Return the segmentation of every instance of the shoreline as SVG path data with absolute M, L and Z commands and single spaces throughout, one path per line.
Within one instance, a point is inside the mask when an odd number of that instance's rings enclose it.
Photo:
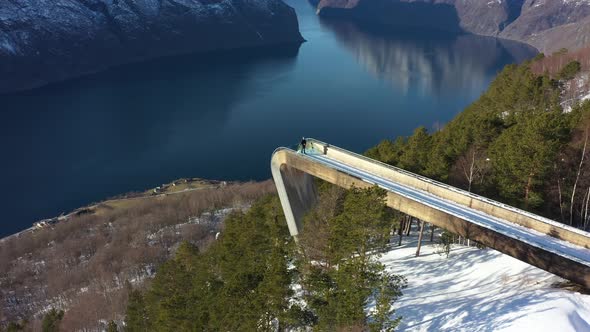
M 125 204 L 127 202 L 139 201 L 147 199 L 155 199 L 173 195 L 177 195 L 199 190 L 208 189 L 219 189 L 231 184 L 239 183 L 239 181 L 233 181 L 211 180 L 199 178 L 181 178 L 171 182 L 139 192 L 129 192 L 107 198 L 101 201 L 89 204 L 75 209 L 68 213 L 59 216 L 43 219 L 33 222 L 31 226 L 20 231 L 0 238 L 0 243 L 14 237 L 18 237 L 38 230 L 48 228 L 62 222 L 67 222 L 70 218 L 87 214 L 95 214 L 100 213 L 101 209 L 113 209 Z

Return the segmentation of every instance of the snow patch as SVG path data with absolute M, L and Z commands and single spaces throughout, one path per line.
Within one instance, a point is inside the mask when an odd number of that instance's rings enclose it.
M 437 246 L 423 242 L 420 258 L 414 257 L 417 242 L 415 236 L 411 242 L 395 248 L 384 255 L 381 259 L 389 271 L 407 276 L 408 287 L 403 291 L 404 295 L 395 303 L 396 316 L 404 316 L 398 331 L 533 331 L 537 332 L 548 331 L 572 332 L 590 331 L 590 296 L 555 288 L 550 285 L 563 280 L 556 276 L 491 249 L 478 249 L 471 247 L 455 246 L 448 258 L 437 254 Z

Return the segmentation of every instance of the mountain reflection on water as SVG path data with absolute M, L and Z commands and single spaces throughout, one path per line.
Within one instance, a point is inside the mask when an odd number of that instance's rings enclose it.
M 354 55 L 359 64 L 377 78 L 388 81 L 406 96 L 410 89 L 415 89 L 423 95 L 456 93 L 458 91 L 478 92 L 481 86 L 489 81 L 490 71 L 495 71 L 508 62 L 521 62 L 535 53 L 535 49 L 512 41 L 466 34 L 458 35 L 425 30 L 416 30 L 388 28 L 335 19 L 321 19 L 321 25 L 333 32 L 337 40 Z

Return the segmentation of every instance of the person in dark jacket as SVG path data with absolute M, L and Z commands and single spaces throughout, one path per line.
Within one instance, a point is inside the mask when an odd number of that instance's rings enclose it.
M 305 138 L 306 137 L 302 137 L 301 144 L 300 142 L 302 149 L 302 153 L 305 154 L 306 154 L 305 148 L 306 149 L 307 142 Z

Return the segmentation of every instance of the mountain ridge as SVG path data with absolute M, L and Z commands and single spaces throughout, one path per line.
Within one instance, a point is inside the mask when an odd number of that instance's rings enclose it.
M 579 49 L 590 42 L 590 0 L 563 0 L 559 1 L 531 0 L 460 1 L 454 0 L 311 0 L 312 4 L 317 5 L 319 15 L 324 16 L 353 18 L 363 20 L 371 20 L 382 24 L 395 26 L 404 25 L 433 28 L 455 32 L 464 32 L 526 42 L 540 51 L 550 53 L 562 48 Z
M 0 3 L 0 93 L 25 90 L 103 70 L 117 65 L 171 55 L 287 43 L 299 43 L 303 41 L 294 9 L 279 0 L 166 0 L 117 1 L 107 0 L 8 0 Z

